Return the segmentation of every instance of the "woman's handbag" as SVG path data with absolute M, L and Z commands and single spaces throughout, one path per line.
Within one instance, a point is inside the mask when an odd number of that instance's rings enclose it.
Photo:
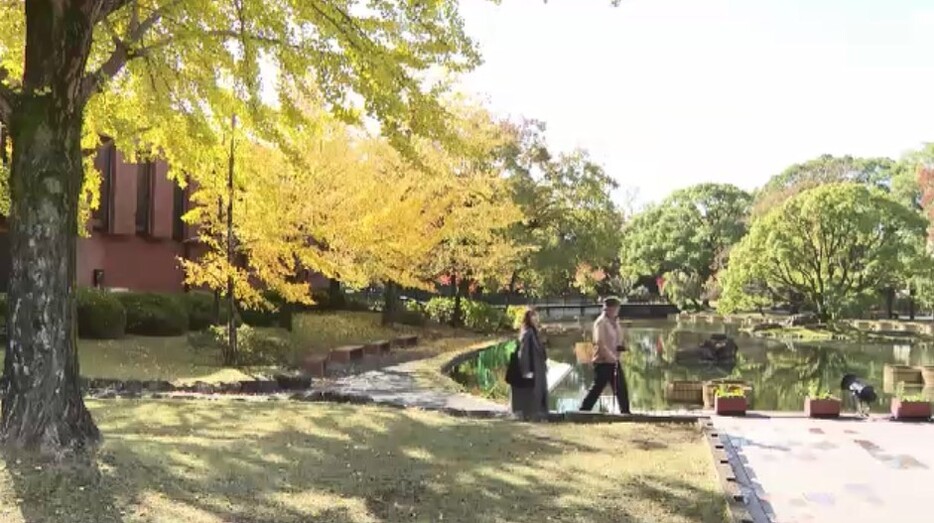
M 514 388 L 532 388 L 534 385 L 534 378 L 525 378 L 521 373 L 519 363 L 519 352 L 521 348 L 521 344 L 519 344 L 510 356 L 509 362 L 506 370 L 505 381 Z M 532 351 L 529 352 L 530 363 L 531 363 Z M 534 365 L 530 365 L 530 368 L 534 368 Z

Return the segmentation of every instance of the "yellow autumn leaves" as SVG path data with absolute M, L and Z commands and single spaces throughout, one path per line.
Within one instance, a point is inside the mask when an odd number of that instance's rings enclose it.
M 209 251 L 198 259 L 184 262 L 190 285 L 224 289 L 228 276 L 234 276 L 237 299 L 249 307 L 261 306 L 264 302 L 260 289 L 270 289 L 289 301 L 306 302 L 311 298 L 306 281 L 298 276 L 303 269 L 318 272 L 355 288 L 388 281 L 410 287 L 426 287 L 441 274 L 457 272 L 482 282 L 504 281 L 521 250 L 504 233 L 520 218 L 496 156 L 510 136 L 483 108 L 462 100 L 451 102 L 450 110 L 457 136 L 446 142 L 413 137 L 405 155 L 384 139 L 338 121 L 316 104 L 306 103 L 302 108 L 306 125 L 278 129 L 276 144 L 242 135 L 236 137 L 233 219 L 237 260 L 229 265 L 226 254 L 227 168 L 221 161 L 212 173 L 193 176 L 198 188 L 192 199 L 197 206 L 185 219 L 200 225 L 201 238 Z

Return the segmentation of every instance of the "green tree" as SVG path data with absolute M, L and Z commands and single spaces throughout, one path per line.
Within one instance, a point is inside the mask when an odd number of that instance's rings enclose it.
M 823 184 L 841 182 L 855 182 L 886 189 L 890 187 L 896 163 L 888 158 L 858 158 L 847 155 L 840 157 L 825 154 L 811 160 L 790 166 L 781 173 L 772 177 L 756 194 L 752 209 L 752 216 L 757 218 L 778 207 L 791 197 L 806 190 Z
M 427 2 L 387 1 L 382 2 L 281 0 L 31 0 L 27 2 L 4 2 L 0 7 L 0 117 L 12 140 L 10 236 L 12 256 L 8 356 L 5 371 L 6 395 L 0 416 L 0 439 L 8 445 L 53 454 L 79 450 L 95 442 L 100 435 L 80 396 L 75 341 L 75 257 L 80 199 L 86 178 L 84 150 L 97 143 L 99 134 L 114 137 L 127 151 L 150 150 L 166 157 L 175 170 L 196 176 L 218 166 L 217 158 L 200 154 L 225 141 L 217 123 L 237 114 L 245 132 L 263 136 L 272 110 L 261 102 L 264 83 L 273 82 L 281 110 L 277 116 L 301 122 L 293 97 L 317 87 L 334 112 L 348 121 L 367 113 L 376 117 L 384 134 L 402 148 L 412 133 L 445 136 L 446 127 L 437 94 L 444 87 L 426 82 L 421 72 L 437 67 L 455 72 L 468 70 L 480 61 L 476 49 L 465 34 L 455 0 Z M 274 73 L 260 74 L 267 64 Z
M 619 251 L 622 216 L 612 200 L 612 192 L 618 185 L 585 151 L 579 150 L 553 158 L 542 145 L 543 140 L 536 137 L 530 140 L 526 138 L 516 153 L 526 162 L 515 162 L 510 180 L 515 199 L 522 210 L 524 220 L 513 229 L 513 235 L 518 243 L 529 246 L 529 254 L 521 260 L 513 279 L 513 283 L 521 283 L 527 292 L 543 295 L 555 295 L 565 293 L 575 282 L 580 267 L 605 268 L 614 261 Z
M 699 291 L 714 276 L 724 263 L 729 248 L 743 237 L 746 231 L 746 218 L 752 196 L 733 185 L 705 183 L 677 191 L 660 203 L 639 214 L 625 226 L 620 257 L 623 272 L 634 275 L 666 276 L 668 280 L 696 280 L 697 285 L 691 286 Z M 699 294 L 691 293 L 691 299 L 702 299 Z
M 914 268 L 926 262 L 923 248 L 924 220 L 916 213 L 897 202 L 881 190 L 856 183 L 831 183 L 800 193 L 754 223 L 749 233 L 734 249 L 723 279 L 723 296 L 719 305 L 724 312 L 731 312 L 748 306 L 752 300 L 770 296 L 791 302 L 798 293 L 823 318 L 836 317 L 849 306 L 881 288 L 905 282 Z

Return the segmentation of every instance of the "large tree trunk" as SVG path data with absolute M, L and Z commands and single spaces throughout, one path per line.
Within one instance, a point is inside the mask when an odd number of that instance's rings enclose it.
M 90 46 L 92 26 L 88 3 L 41 0 L 26 2 L 26 58 L 23 89 L 11 116 L 12 155 L 10 237 L 12 264 L 9 292 L 7 367 L 5 379 L 6 393 L 0 414 L 0 439 L 8 447 L 30 450 L 57 457 L 81 451 L 96 443 L 101 436 L 81 398 L 76 342 L 75 271 L 78 197 L 84 176 L 80 143 L 84 107 L 80 87 Z
M 387 281 L 384 286 L 384 301 L 381 319 L 382 325 L 390 325 L 396 323 L 398 319 L 399 306 L 398 287 L 395 283 Z
M 886 311 L 886 319 L 892 319 L 895 317 L 894 308 L 896 293 L 894 288 L 889 287 L 884 290 L 885 305 Z
M 346 301 L 341 281 L 335 278 L 331 278 L 329 281 L 328 294 L 329 306 L 335 310 L 340 310 L 346 307 Z

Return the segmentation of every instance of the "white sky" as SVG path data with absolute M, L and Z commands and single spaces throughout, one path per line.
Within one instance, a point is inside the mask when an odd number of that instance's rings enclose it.
M 704 181 L 730 182 L 750 190 L 790 165 L 825 153 L 893 157 L 934 138 L 934 0 L 624 0 L 619 8 L 610 7 L 610 0 L 505 0 L 499 6 L 484 0 L 460 0 L 468 31 L 481 47 L 486 63 L 463 80 L 467 90 L 487 96 L 493 110 L 502 115 L 522 115 L 546 121 L 550 145 L 560 150 L 584 147 L 624 186 L 639 188 L 643 201 L 659 200 L 671 190 Z

